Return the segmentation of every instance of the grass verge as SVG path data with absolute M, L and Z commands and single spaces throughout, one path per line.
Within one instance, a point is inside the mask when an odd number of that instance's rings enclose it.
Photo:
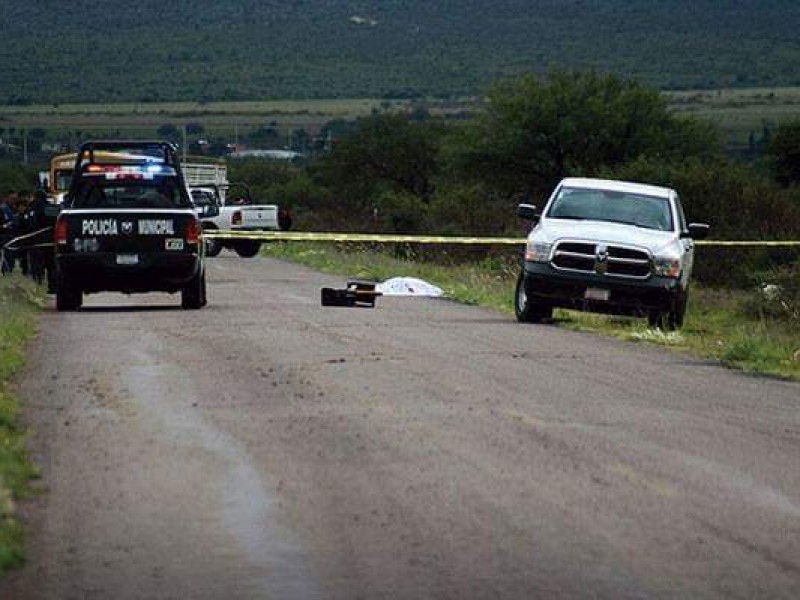
M 0 576 L 11 568 L 20 565 L 23 559 L 23 529 L 16 517 L 15 502 L 30 494 L 29 482 L 38 472 L 29 460 L 25 448 L 26 434 L 19 421 L 19 401 L 11 390 L 10 379 L 24 365 L 24 350 L 26 343 L 32 336 L 35 330 L 36 312 L 43 302 L 42 293 L 36 285 L 20 276 L 0 276 Z
M 792 321 L 749 317 L 742 308 L 745 302 L 753 302 L 748 292 L 705 289 L 695 285 L 691 290 L 686 322 L 681 332 L 664 332 L 648 328 L 646 319 L 616 317 L 556 309 L 554 319 L 557 326 L 608 335 L 634 342 L 660 345 L 701 358 L 716 360 L 728 367 L 800 381 L 800 323 Z M 347 245 L 333 245 L 314 243 L 277 243 L 265 246 L 268 255 L 301 263 L 322 271 L 354 278 L 381 280 L 396 276 L 411 276 L 421 278 L 442 288 L 447 297 L 459 302 L 487 307 L 513 314 L 513 291 L 519 267 L 514 260 L 489 259 L 476 263 L 448 266 L 395 258 L 388 253 Z

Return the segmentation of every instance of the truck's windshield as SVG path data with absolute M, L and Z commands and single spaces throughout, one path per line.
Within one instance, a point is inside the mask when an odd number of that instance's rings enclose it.
M 673 220 L 668 199 L 652 196 L 604 190 L 565 187 L 561 189 L 558 195 L 551 205 L 546 216 L 550 218 L 607 221 L 630 224 L 645 228 L 666 231 L 673 231 Z
M 48 192 L 53 195 L 65 192 L 69 189 L 70 185 L 76 157 L 75 153 L 53 156 L 50 162 L 48 186 Z
M 55 175 L 51 187 L 52 192 L 56 193 L 68 190 L 70 186 L 72 177 L 72 169 L 65 170 L 61 169 L 53 171 Z
M 151 181 L 141 181 L 107 180 L 96 178 L 87 178 L 80 182 L 72 204 L 73 208 L 100 208 L 104 209 L 115 208 L 185 208 L 191 206 L 180 193 L 177 181 L 173 178 L 161 178 Z
M 217 203 L 215 195 L 213 191 L 204 189 L 191 189 L 191 195 L 194 203 L 196 207 L 215 206 Z

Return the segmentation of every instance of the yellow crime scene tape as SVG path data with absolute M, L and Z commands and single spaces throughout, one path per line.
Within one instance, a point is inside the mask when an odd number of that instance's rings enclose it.
M 340 242 L 389 243 L 450 244 L 463 245 L 511 245 L 520 246 L 526 243 L 526 238 L 486 237 L 445 236 L 390 234 L 347 233 L 323 232 L 256 231 L 215 230 L 206 230 L 203 235 L 211 239 L 241 239 L 271 241 L 317 241 Z M 767 246 L 782 247 L 800 246 L 800 241 L 741 241 L 699 240 L 694 243 L 699 246 L 731 246 L 748 247 Z
M 694 244 L 705 246 L 738 246 L 742 247 L 753 246 L 771 246 L 776 247 L 783 246 L 785 247 L 800 246 L 800 241 L 738 241 L 704 240 L 697 240 Z
M 373 234 L 322 232 L 257 231 L 205 230 L 203 236 L 213 239 L 245 239 L 269 241 L 318 241 L 341 242 L 409 243 L 425 243 L 458 244 L 517 245 L 524 244 L 526 240 L 519 238 L 504 238 L 418 235 L 392 234 Z

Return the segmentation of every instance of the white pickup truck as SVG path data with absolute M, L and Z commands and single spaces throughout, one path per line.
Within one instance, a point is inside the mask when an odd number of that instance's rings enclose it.
M 253 202 L 248 188 L 242 184 L 231 184 L 227 178 L 227 169 L 224 163 L 189 163 L 182 164 L 182 170 L 194 202 L 198 209 L 204 231 L 227 230 L 243 232 L 250 231 L 270 231 L 285 230 L 290 227 L 292 221 L 287 210 L 281 210 L 276 204 L 258 204 Z M 243 239 L 207 239 L 206 252 L 207 256 L 217 256 L 224 247 L 233 250 L 241 257 L 251 257 L 258 254 L 262 241 Z
M 567 178 L 558 185 L 541 212 L 531 204 L 519 204 L 517 215 L 535 224 L 528 237 L 523 265 L 518 278 L 515 296 L 515 313 L 520 322 L 536 322 L 551 318 L 554 307 L 558 307 L 612 314 L 646 316 L 651 327 L 676 331 L 683 325 L 694 258 L 694 240 L 705 239 L 710 225 L 702 223 L 687 223 L 677 192 L 669 188 L 614 180 Z

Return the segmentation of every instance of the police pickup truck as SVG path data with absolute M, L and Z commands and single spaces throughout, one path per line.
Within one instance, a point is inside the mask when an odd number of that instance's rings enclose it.
M 54 228 L 56 271 L 56 309 L 62 311 L 81 307 L 83 294 L 105 291 L 132 293 L 155 292 L 181 293 L 181 306 L 187 309 L 198 309 L 207 304 L 202 229 L 182 174 L 175 148 L 169 143 L 157 141 L 95 141 L 83 143 L 77 155 L 72 181 Z

